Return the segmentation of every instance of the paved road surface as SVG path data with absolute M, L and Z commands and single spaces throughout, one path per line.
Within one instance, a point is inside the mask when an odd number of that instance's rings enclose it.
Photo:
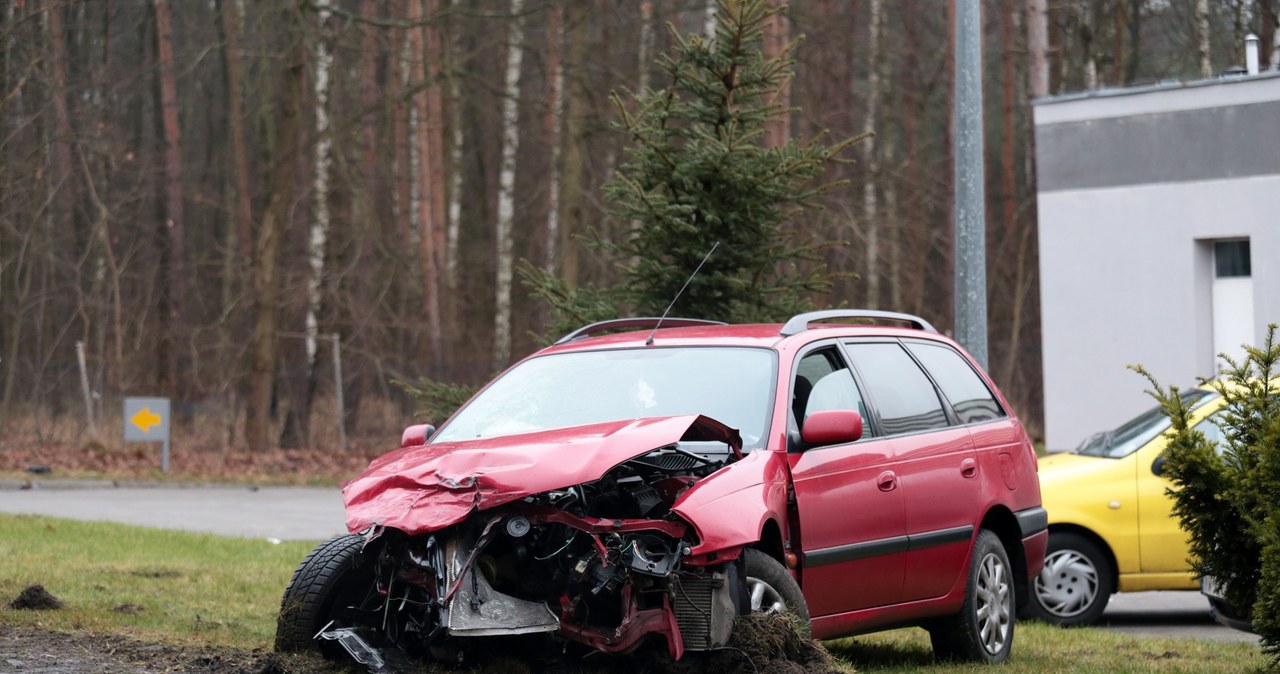
M 264 487 L 189 487 L 151 486 L 115 487 L 83 483 L 43 484 L 41 488 L 20 490 L 13 484 L 0 484 L 0 512 L 38 514 L 77 519 L 111 521 L 232 536 L 275 538 L 283 540 L 321 540 L 345 532 L 343 509 L 339 490 L 332 488 Z M 1102 619 L 1105 627 L 1121 633 L 1144 636 L 1190 637 L 1219 641 L 1258 641 L 1256 636 L 1219 626 L 1209 618 L 1207 601 L 1197 592 L 1145 592 L 1114 595 Z
M 230 536 L 272 538 L 283 540 L 322 540 L 346 532 L 344 512 L 340 493 L 336 488 L 214 486 L 172 487 L 168 486 L 104 487 L 72 483 L 76 488 L 0 489 L 0 512 L 38 514 L 75 519 L 108 521 L 162 528 L 177 529 Z

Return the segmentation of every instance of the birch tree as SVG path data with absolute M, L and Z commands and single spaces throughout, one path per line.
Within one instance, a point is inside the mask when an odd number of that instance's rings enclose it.
M 520 74 L 523 55 L 523 0 L 511 0 L 509 8 L 512 19 L 509 27 L 502 113 L 502 139 L 501 162 L 499 169 L 496 238 L 496 254 L 497 266 L 495 288 L 493 359 L 494 369 L 504 367 L 511 358 L 511 304 L 514 275 L 514 243 L 512 230 L 514 217 L 514 192 L 516 172 L 516 158 L 520 143 L 519 114 Z
M 871 308 L 878 308 L 880 300 L 881 274 L 879 269 L 880 251 L 880 228 L 876 188 L 881 176 L 879 158 L 874 140 L 863 144 L 863 157 L 867 167 L 867 177 L 863 184 L 862 221 L 866 245 L 865 277 L 867 282 L 866 291 L 866 305 Z M 881 92 L 881 83 L 884 59 L 881 41 L 884 14 L 882 0 L 871 0 L 868 47 L 870 64 L 868 76 L 867 110 L 863 130 L 864 134 L 874 134 L 877 129 Z

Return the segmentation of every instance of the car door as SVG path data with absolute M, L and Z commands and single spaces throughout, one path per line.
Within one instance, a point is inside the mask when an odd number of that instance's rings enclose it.
M 1187 576 L 1188 589 L 1196 586 L 1189 573 L 1187 533 L 1181 529 L 1178 518 L 1172 513 L 1173 500 L 1165 493 L 1172 483 L 1162 474 L 1163 453 L 1167 443 L 1162 433 L 1136 453 L 1138 520 L 1141 573 L 1145 574 L 1171 574 Z M 1214 415 L 1200 421 L 1194 428 L 1202 432 L 1210 441 L 1221 442 L 1223 438 L 1221 431 L 1215 423 Z
M 932 380 L 898 341 L 850 341 L 844 345 L 865 387 L 879 427 L 894 440 L 895 453 L 891 468 L 899 477 L 904 499 L 908 545 L 902 601 L 910 601 L 945 595 L 959 581 L 967 565 L 980 503 L 979 468 L 970 431 L 957 423 Z
M 803 553 L 803 587 L 812 617 L 898 603 L 905 574 L 906 543 L 903 494 L 892 468 L 894 455 L 893 440 L 878 437 L 872 424 L 864 423 L 864 436 L 854 443 L 806 448 L 788 454 L 796 504 L 800 547 Z M 825 344 L 800 357 L 792 377 L 792 423 L 797 434 L 809 412 L 830 409 L 854 409 L 865 413 L 864 399 L 848 365 L 835 344 Z

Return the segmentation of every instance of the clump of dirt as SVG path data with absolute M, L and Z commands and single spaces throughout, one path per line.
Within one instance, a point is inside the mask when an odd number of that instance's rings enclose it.
M 650 672 L 654 674 L 690 674 L 694 672 L 709 674 L 838 674 L 842 671 L 825 647 L 808 635 L 808 627 L 792 614 L 753 614 L 736 619 L 729 645 L 709 653 L 687 653 L 681 662 L 672 662 L 664 649 L 653 649 L 631 656 L 638 661 L 627 667 L 620 667 L 618 671 L 630 670 Z M 583 669 L 599 673 L 614 669 Z M 592 661 L 594 667 L 601 667 L 600 661 Z
M 112 608 L 115 613 L 127 615 L 136 615 L 142 611 L 144 607 L 130 603 L 125 603 Z
M 40 583 L 26 587 L 18 597 L 9 603 L 9 608 L 20 610 L 55 610 L 64 608 L 63 602 L 50 593 Z
M 839 672 L 833 658 L 823 645 L 808 635 L 808 627 L 792 614 L 753 614 L 736 619 L 728 650 L 719 652 L 717 656 L 727 664 L 736 656 L 743 671 L 752 670 L 742 660 L 749 658 L 756 671 L 762 674 L 822 674 Z

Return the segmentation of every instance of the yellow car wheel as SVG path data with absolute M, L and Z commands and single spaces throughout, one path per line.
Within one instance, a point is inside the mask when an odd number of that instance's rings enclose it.
M 1088 625 L 1096 621 L 1105 609 L 1115 585 L 1115 581 L 1109 558 L 1095 542 L 1078 534 L 1063 532 L 1051 532 L 1043 570 L 1034 582 L 1033 595 L 1028 610 L 1032 617 L 1054 624 L 1065 626 Z

